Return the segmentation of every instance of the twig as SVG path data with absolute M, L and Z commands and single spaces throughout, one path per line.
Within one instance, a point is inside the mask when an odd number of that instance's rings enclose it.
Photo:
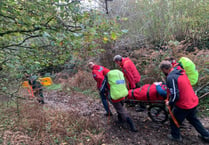
M 206 93 L 199 97 L 199 99 L 201 99 L 208 95 L 209 95 L 209 92 Z
M 209 85 L 209 81 L 208 83 L 202 86 L 195 91 L 196 95 L 198 91 L 202 90 L 205 86 Z

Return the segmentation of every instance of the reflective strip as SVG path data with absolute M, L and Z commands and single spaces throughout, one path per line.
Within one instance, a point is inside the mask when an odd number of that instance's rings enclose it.
M 100 69 L 97 71 L 101 72 L 103 69 L 104 68 L 100 66 Z
M 100 89 L 101 92 L 103 90 L 105 85 L 107 81 L 106 77 L 105 77 L 102 83 L 102 85 Z
M 116 84 L 125 84 L 125 80 L 116 80 Z
M 172 78 L 173 88 L 173 92 L 174 96 L 172 100 L 173 103 L 176 98 L 176 92 L 175 83 L 173 79 Z

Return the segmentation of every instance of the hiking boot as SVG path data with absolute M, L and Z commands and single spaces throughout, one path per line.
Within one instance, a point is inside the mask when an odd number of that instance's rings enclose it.
M 209 143 L 209 136 L 207 137 L 208 136 L 203 136 L 199 134 L 198 137 L 202 139 L 204 141 L 208 143 Z
M 171 134 L 168 134 L 167 137 L 171 140 L 178 142 L 182 142 L 182 137 L 176 138 L 171 135 Z
M 106 117 L 111 116 L 112 116 L 114 115 L 110 112 L 111 113 L 105 113 L 104 116 L 108 116 Z
M 127 117 L 126 120 L 130 127 L 130 130 L 133 132 L 138 132 L 138 131 L 135 126 L 132 120 L 130 119 L 132 118 Z
M 137 132 L 139 131 L 135 128 L 131 129 L 131 132 Z
M 38 100 L 39 104 L 45 104 L 44 100 Z

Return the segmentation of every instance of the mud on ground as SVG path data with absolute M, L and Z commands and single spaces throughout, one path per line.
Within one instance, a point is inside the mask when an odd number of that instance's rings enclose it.
M 112 117 L 108 117 L 104 116 L 105 111 L 102 106 L 100 99 L 94 99 L 91 97 L 85 96 L 81 93 L 77 93 L 72 95 L 71 96 L 67 94 L 60 91 L 52 91 L 48 92 L 45 92 L 45 100 L 47 107 L 52 107 L 58 109 L 62 111 L 77 111 L 79 115 L 85 116 L 89 116 L 97 118 L 98 122 L 94 123 L 98 123 L 102 130 L 104 129 L 105 131 L 103 139 L 101 142 L 104 144 L 125 145 L 133 144 L 134 145 L 174 145 L 178 144 L 193 145 L 200 145 L 207 144 L 197 137 L 198 134 L 194 128 L 185 120 L 181 128 L 181 132 L 183 139 L 183 143 L 178 143 L 170 140 L 166 137 L 169 132 L 169 123 L 168 121 L 163 124 L 157 124 L 151 121 L 147 114 L 147 111 L 141 112 L 136 112 L 134 107 L 128 107 L 127 109 L 130 115 L 137 127 L 139 131 L 136 133 L 130 132 L 128 126 L 124 125 L 119 125 L 114 122 L 117 120 L 117 114 L 114 109 L 112 105 L 110 105 L 111 109 L 114 114 Z M 206 128 L 209 128 L 209 117 L 199 117 L 201 121 Z

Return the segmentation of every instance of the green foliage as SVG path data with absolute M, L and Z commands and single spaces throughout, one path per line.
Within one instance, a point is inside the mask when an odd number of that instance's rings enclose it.
M 208 97 L 204 97 L 206 98 L 201 99 L 199 105 L 199 110 L 201 110 L 201 114 L 208 116 L 209 116 L 209 106 L 208 108 L 209 104 L 208 106 L 209 102 L 209 98 Z
M 170 40 L 176 40 L 180 41 L 185 39 L 191 39 L 195 40 L 195 45 L 199 45 L 204 49 L 209 47 L 208 43 L 209 31 L 209 25 L 208 21 L 209 17 L 209 0 L 192 0 L 188 1 L 182 0 L 137 0 L 125 0 L 123 1 L 115 0 L 112 6 L 113 14 L 117 16 L 119 21 L 120 21 L 124 28 L 129 30 L 128 35 L 129 38 L 140 40 L 142 41 L 146 39 L 153 43 L 157 45 L 162 45 Z M 120 7 L 117 6 L 120 4 Z
M 6 79 L 0 82 L 0 89 L 4 91 L 8 88 L 8 92 L 17 89 L 21 82 L 21 78 L 23 78 L 23 72 L 27 70 L 27 73 L 35 73 L 44 68 L 51 66 L 65 65 L 66 61 L 70 62 L 72 60 L 74 61 L 84 59 L 89 56 L 98 54 L 104 51 L 102 45 L 107 42 L 102 41 L 104 37 L 108 37 L 108 43 L 117 39 L 123 33 L 118 26 L 117 22 L 110 19 L 106 19 L 106 17 L 103 13 L 96 10 L 87 11 L 81 8 L 80 4 L 77 2 L 69 2 L 69 0 L 53 1 L 49 0 L 39 1 L 5 0 L 0 3 L 0 19 L 1 23 L 0 32 L 0 66 L 2 66 L 3 70 L 0 77 Z

